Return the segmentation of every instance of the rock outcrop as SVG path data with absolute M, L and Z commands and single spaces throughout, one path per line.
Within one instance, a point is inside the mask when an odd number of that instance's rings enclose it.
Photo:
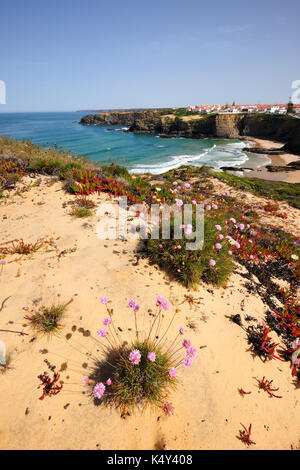
M 143 110 L 145 111 L 132 112 L 128 111 L 120 112 L 109 112 L 86 116 L 81 119 L 80 124 L 107 126 L 116 125 L 129 127 L 129 132 L 158 134 L 162 137 L 175 137 L 200 138 L 210 137 L 213 138 L 239 138 L 246 136 L 272 140 L 282 142 L 284 151 L 300 154 L 300 119 L 288 116 L 239 114 L 217 114 L 205 116 L 194 117 L 178 117 L 173 114 L 168 114 L 163 110 Z

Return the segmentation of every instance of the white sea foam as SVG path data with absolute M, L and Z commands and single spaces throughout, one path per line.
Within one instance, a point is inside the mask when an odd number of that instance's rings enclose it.
M 150 164 L 144 164 L 133 167 L 129 172 L 133 174 L 136 173 L 144 174 L 142 173 L 161 174 L 187 164 L 199 167 L 204 165 L 213 167 L 214 169 L 219 170 L 223 166 L 239 166 L 244 164 L 249 158 L 241 149 L 246 145 L 242 142 L 236 142 L 223 145 L 219 145 L 215 144 L 210 148 L 203 152 L 197 155 L 184 155 L 170 156 L 168 161 L 161 161 Z

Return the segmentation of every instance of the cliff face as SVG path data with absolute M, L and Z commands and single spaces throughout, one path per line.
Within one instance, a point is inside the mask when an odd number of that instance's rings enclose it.
M 158 120 L 162 112 L 163 111 L 157 110 L 151 110 L 147 111 L 115 111 L 96 114 L 92 114 L 85 116 L 81 119 L 80 124 L 89 125 L 103 126 L 118 125 L 129 127 L 133 125 L 137 121 L 142 123 L 156 118 L 156 116 Z
M 173 115 L 165 115 L 163 111 L 159 110 L 148 110 L 136 112 L 110 112 L 86 116 L 81 119 L 80 123 L 90 125 L 119 125 L 129 127 L 129 132 L 158 134 L 165 137 L 173 137 L 171 136 L 194 138 L 214 137 L 223 138 L 235 138 L 247 136 L 279 141 L 285 144 L 284 149 L 293 153 L 300 154 L 300 119 L 287 116 L 255 115 L 240 114 L 236 115 L 225 114 L 196 117 L 186 117 L 180 118 Z

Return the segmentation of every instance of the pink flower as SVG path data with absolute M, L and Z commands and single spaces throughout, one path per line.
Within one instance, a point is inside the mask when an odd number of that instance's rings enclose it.
M 109 300 L 108 298 L 104 296 L 104 298 L 103 296 L 100 300 L 102 304 L 106 304 L 110 301 Z
M 107 333 L 106 329 L 102 328 L 100 329 L 99 329 L 97 333 L 98 337 L 105 337 Z
M 191 345 L 191 341 L 187 339 L 184 339 L 182 343 L 183 347 L 186 348 L 190 347 Z
M 185 228 L 185 225 L 183 224 L 181 225 L 180 226 L 181 229 Z
M 83 377 L 83 382 L 85 385 L 89 383 L 89 381 L 88 377 L 84 376 L 86 377 Z
M 154 362 L 156 357 L 156 356 L 155 352 L 150 352 L 147 354 L 147 358 L 152 362 Z
M 29 309 L 29 307 L 28 306 L 25 306 L 24 305 L 23 310 L 28 311 Z
M 222 240 L 223 238 L 224 240 L 224 237 L 221 233 L 220 235 L 219 233 L 218 238 Z
M 175 185 L 179 184 L 175 181 L 171 184 Z
M 176 369 L 174 367 L 170 369 L 169 373 L 170 377 L 174 378 L 172 377 L 174 377 L 176 373 Z
M 197 354 L 197 351 L 195 347 L 191 346 L 186 349 L 186 351 L 187 355 L 192 358 L 196 358 Z
M 141 355 L 140 351 L 136 349 L 137 350 L 134 350 L 130 353 L 129 358 L 132 363 L 136 365 L 138 365 L 140 361 L 141 357 Z
M 212 204 L 212 208 L 216 210 L 217 208 L 218 210 L 218 206 L 216 204 Z
M 189 188 L 192 186 L 188 183 L 186 183 L 184 184 L 185 188 Z
M 109 378 L 108 380 L 107 378 L 106 385 L 110 386 L 112 384 L 112 380 Z
M 167 402 L 165 404 L 164 402 L 163 408 L 164 412 L 168 415 L 170 416 L 173 415 L 174 411 L 174 407 L 171 403 Z
M 193 205 L 196 205 L 197 204 L 196 200 L 193 200 L 191 201 Z
M 187 356 L 187 357 L 184 358 L 184 365 L 187 369 L 188 368 L 192 365 L 192 358 Z
M 237 221 L 233 218 L 229 218 L 231 219 L 229 220 L 235 224 L 236 222 Z
M 93 390 L 94 397 L 100 399 L 103 395 L 105 391 L 105 385 L 101 382 L 96 384 Z
M 231 255 L 232 255 L 232 251 L 230 250 L 228 250 L 228 254 Z
M 177 206 L 181 207 L 183 205 L 183 201 L 179 199 L 177 199 L 176 204 Z
M 210 266 L 215 266 L 216 265 L 216 261 L 212 259 L 210 261 Z
M 188 235 L 192 233 L 192 229 L 191 228 L 187 228 L 185 232 L 186 235 Z
M 235 242 L 235 246 L 238 250 L 240 248 L 240 244 L 237 242 L 236 244 Z
M 253 260 L 254 258 L 254 256 L 252 255 L 250 255 L 250 259 Z
M 109 326 L 112 320 L 111 318 L 104 318 L 103 321 L 103 325 L 105 326 Z
M 136 305 L 136 301 L 133 299 L 128 302 L 128 307 L 132 308 L 133 310 Z
M 208 203 L 205 207 L 206 210 L 211 210 L 211 207 Z
M 215 228 L 220 231 L 222 230 L 222 227 L 219 225 L 215 225 Z
M 184 327 L 180 327 L 179 330 L 180 334 L 184 334 L 185 330 L 185 328 Z
M 159 248 L 163 248 L 163 245 L 161 244 L 159 244 Z
M 218 250 L 222 248 L 222 245 L 219 243 L 218 242 L 215 246 Z
M 239 226 L 240 230 L 242 230 L 246 227 L 245 226 L 244 224 L 240 224 Z
M 169 310 L 170 307 L 168 302 L 161 296 L 157 296 L 156 301 L 156 305 L 161 307 L 164 310 Z

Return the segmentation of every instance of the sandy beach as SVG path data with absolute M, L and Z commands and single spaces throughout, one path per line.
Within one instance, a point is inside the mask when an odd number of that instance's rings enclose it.
M 299 161 L 300 157 L 296 155 L 288 153 L 284 153 L 279 155 L 273 155 L 268 153 L 268 149 L 281 149 L 283 146 L 283 144 L 278 142 L 267 140 L 247 137 L 246 140 L 251 142 L 254 147 L 259 148 L 266 149 L 266 154 L 271 160 L 271 165 L 276 166 L 285 166 L 292 162 Z M 268 180 L 277 181 L 283 181 L 293 183 L 300 183 L 300 170 L 297 170 L 285 172 L 271 172 L 266 169 L 266 167 L 262 166 L 250 172 L 245 172 L 244 175 L 246 177 L 254 177 Z
M 0 244 L 5 244 L 13 238 L 34 241 L 42 238 L 51 242 L 30 256 L 9 255 L 0 277 L 1 304 L 0 319 L 0 338 L 5 341 L 10 358 L 9 368 L 0 377 L 0 449 L 248 449 L 237 437 L 242 424 L 247 427 L 252 424 L 253 449 L 288 449 L 297 447 L 300 437 L 299 402 L 299 388 L 292 379 L 289 363 L 272 360 L 265 363 L 251 353 L 245 331 L 227 318 L 233 314 L 240 314 L 244 325 L 248 316 L 263 322 L 266 306 L 257 293 L 250 293 L 246 286 L 243 266 L 238 266 L 226 288 L 217 288 L 202 284 L 195 290 L 189 290 L 171 279 L 156 266 L 150 265 L 140 250 L 138 240 L 100 240 L 96 234 L 96 226 L 101 218 L 94 215 L 84 221 L 70 217 L 69 203 L 75 198 L 63 191 L 62 182 L 43 175 L 40 186 L 13 198 L 0 206 L 1 231 Z M 169 315 L 178 307 L 178 313 L 170 331 L 173 336 L 181 325 L 187 329 L 186 335 L 198 349 L 198 356 L 192 368 L 180 371 L 178 390 L 170 396 L 176 411 L 173 417 L 166 416 L 158 409 L 139 411 L 123 420 L 118 410 L 95 405 L 82 379 L 89 374 L 95 357 L 102 355 L 95 338 L 106 309 L 98 300 L 104 295 L 111 299 L 118 325 L 123 331 L 132 321 L 132 314 L 126 306 L 129 299 L 136 298 L 140 305 L 140 320 L 143 329 L 150 323 L 149 310 L 154 308 L 156 295 L 163 295 L 171 304 Z M 69 302 L 71 298 L 58 335 L 47 337 L 36 333 L 25 319 L 24 307 L 40 309 L 44 305 L 60 301 Z M 44 359 L 57 366 L 64 389 L 56 396 L 39 400 L 41 393 L 37 376 L 47 369 Z M 288 217 L 284 220 L 260 210 L 261 219 L 269 224 L 287 226 L 300 236 L 299 211 L 280 201 L 280 209 Z M 282 398 L 272 398 L 258 387 L 258 381 L 264 376 L 272 380 Z M 242 198 L 244 194 L 212 178 L 215 193 L 230 189 L 233 195 Z M 116 199 L 103 195 L 91 197 L 97 204 L 107 202 L 116 204 Z M 261 198 L 247 193 L 245 201 L 258 204 L 267 202 L 267 198 Z M 200 300 L 198 305 L 189 305 L 184 297 L 190 294 Z M 239 395 L 239 388 L 252 393 L 244 396 Z M 26 337 L 11 331 L 25 332 Z M 281 342 L 272 331 L 272 337 Z

